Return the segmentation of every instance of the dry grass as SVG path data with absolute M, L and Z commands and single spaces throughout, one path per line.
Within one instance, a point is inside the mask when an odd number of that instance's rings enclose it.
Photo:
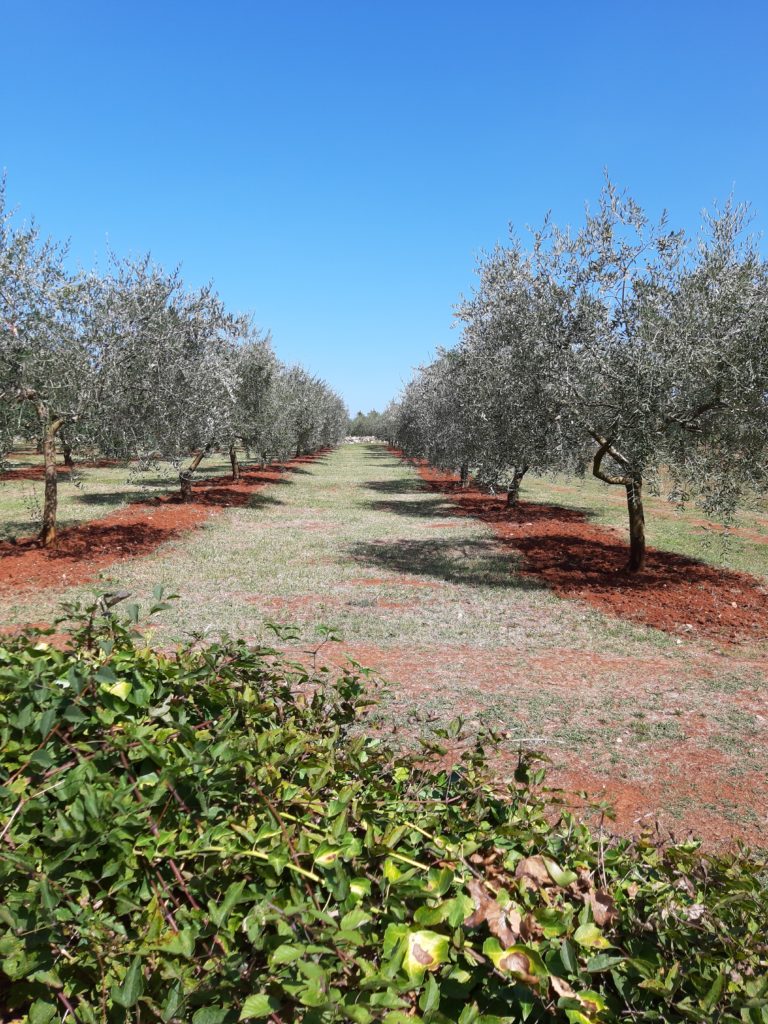
M 255 493 L 250 506 L 216 514 L 205 526 L 147 556 L 118 563 L 102 576 L 101 586 L 124 587 L 143 597 L 159 582 L 182 598 L 157 624 L 155 638 L 164 645 L 189 634 L 211 637 L 227 632 L 258 641 L 266 637 L 265 620 L 299 624 L 305 638 L 297 650 L 312 646 L 313 630 L 320 622 L 334 629 L 343 641 L 323 654 L 339 660 L 347 653 L 382 672 L 392 687 L 379 724 L 411 734 L 426 722 L 443 723 L 457 714 L 508 733 L 506 765 L 512 765 L 519 745 L 542 746 L 554 760 L 556 777 L 572 786 L 605 787 L 617 798 L 625 827 L 641 813 L 659 814 L 669 826 L 684 824 L 715 837 L 758 836 L 768 803 L 768 659 L 758 650 L 733 649 L 723 653 L 692 638 L 684 641 L 600 614 L 576 602 L 563 601 L 518 574 L 514 557 L 499 550 L 488 526 L 454 514 L 449 498 L 424 489 L 411 469 L 377 446 L 347 446 L 284 475 L 280 484 Z M 0 599 L 0 614 L 8 622 L 50 619 L 61 597 L 86 596 L 95 587 Z M 559 503 L 585 502 L 585 491 L 556 492 Z M 552 482 L 536 482 L 525 495 L 540 500 Z

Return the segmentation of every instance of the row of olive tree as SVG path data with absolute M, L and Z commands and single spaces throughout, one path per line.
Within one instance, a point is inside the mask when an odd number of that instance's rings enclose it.
M 57 476 L 57 444 L 70 462 L 77 454 L 128 459 L 153 457 L 178 461 L 194 456 L 180 472 L 182 495 L 190 497 L 194 473 L 203 458 L 215 449 L 229 451 L 234 478 L 239 477 L 238 448 L 244 448 L 265 463 L 337 443 L 344 436 L 348 415 L 342 400 L 322 381 L 300 367 L 286 367 L 274 356 L 269 337 L 253 327 L 249 318 L 230 314 L 211 286 L 195 290 L 186 289 L 178 272 L 166 272 L 147 259 L 112 261 L 108 274 L 67 273 L 64 248 L 42 237 L 34 224 L 16 227 L 0 193 L 0 459 L 19 437 L 36 439 L 41 445 L 45 469 L 45 495 L 40 542 L 48 546 L 56 536 Z
M 397 439 L 405 450 L 440 466 L 475 472 L 481 483 L 506 486 L 512 504 L 525 471 L 590 470 L 599 480 L 626 490 L 630 540 L 629 572 L 642 570 L 645 560 L 643 488 L 648 481 L 657 486 L 664 470 L 669 498 L 679 502 L 695 497 L 709 513 L 730 514 L 746 490 L 764 490 L 768 482 L 768 266 L 751 238 L 745 237 L 748 209 L 732 202 L 706 219 L 699 238 L 669 229 L 665 218 L 653 225 L 637 204 L 607 181 L 595 212 L 588 211 L 580 231 L 562 230 L 546 222 L 527 249 L 515 237 L 509 247 L 499 247 L 480 262 L 478 289 L 457 311 L 464 331 L 460 344 L 420 370 L 406 388 L 398 412 Z

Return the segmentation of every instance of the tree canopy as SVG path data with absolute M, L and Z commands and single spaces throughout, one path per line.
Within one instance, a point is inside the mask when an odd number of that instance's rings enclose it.
M 186 287 L 178 270 L 166 271 L 147 256 L 139 259 L 112 258 L 107 274 L 67 272 L 64 248 L 41 235 L 36 225 L 16 227 L 0 189 L 0 459 L 19 438 L 36 440 L 41 446 L 45 465 L 45 501 L 39 541 L 50 545 L 56 536 L 57 444 L 64 446 L 67 457 L 100 455 L 127 460 L 157 458 L 179 461 L 192 455 L 192 462 L 180 474 L 183 495 L 191 495 L 192 475 L 203 458 L 214 449 L 229 450 L 234 477 L 238 475 L 237 447 L 253 452 L 264 462 L 310 452 L 338 442 L 344 436 L 348 415 L 343 402 L 327 383 L 302 368 L 283 366 L 272 350 L 269 334 L 254 327 L 250 316 L 230 312 L 211 284 L 194 290 Z
M 645 561 L 643 486 L 649 481 L 675 501 L 695 499 L 710 513 L 730 514 L 746 490 L 764 490 L 768 481 L 768 268 L 746 230 L 749 208 L 731 201 L 707 217 L 696 240 L 669 228 L 666 217 L 653 224 L 631 197 L 607 180 L 594 213 L 588 209 L 580 230 L 561 229 L 547 221 L 526 249 L 518 238 L 481 259 L 477 291 L 457 307 L 464 334 L 458 346 L 419 371 L 405 390 L 398 412 L 397 437 L 406 450 L 446 467 L 472 466 L 481 482 L 516 485 L 525 469 L 591 471 L 598 479 L 626 489 L 630 526 L 630 571 L 640 571 Z

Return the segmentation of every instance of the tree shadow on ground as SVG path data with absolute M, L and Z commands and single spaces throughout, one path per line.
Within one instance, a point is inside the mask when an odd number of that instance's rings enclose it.
M 363 459 L 367 461 L 379 463 L 383 460 L 392 465 L 397 462 L 397 458 L 386 448 L 382 446 L 367 446 L 364 452 Z
M 528 580 L 537 580 L 563 597 L 585 601 L 602 612 L 674 634 L 709 637 L 720 642 L 760 642 L 768 640 L 768 585 L 765 580 L 668 551 L 648 548 L 646 568 L 639 574 L 627 573 L 628 549 L 625 533 L 593 523 L 584 510 L 523 501 L 510 510 L 502 499 L 476 491 L 456 491 L 454 482 L 425 467 L 418 468 L 429 489 L 450 495 L 458 516 L 470 516 L 491 525 L 500 543 L 525 557 L 520 570 Z
M 41 524 L 39 520 L 26 519 L 28 520 L 22 520 L 4 521 L 0 526 L 0 544 L 6 543 L 15 544 L 18 539 L 28 537 L 36 534 L 40 531 Z M 0 551 L 0 557 L 13 553 L 13 548 L 7 551 L 3 547 Z
M 250 494 L 247 504 L 248 508 L 257 509 L 285 505 L 284 501 L 268 494 L 264 494 L 260 492 Z
M 365 501 L 360 503 L 365 507 L 373 511 L 419 518 L 450 518 L 457 519 L 455 508 L 442 499 L 427 498 L 421 501 L 386 499 Z
M 361 489 L 374 491 L 387 494 L 412 494 L 417 493 L 424 494 L 428 494 L 429 490 L 416 478 L 404 480 L 379 480 L 381 479 L 367 481 L 359 485 Z
M 162 543 L 184 533 L 183 528 L 171 527 L 160 527 L 144 522 L 133 524 L 126 523 L 108 524 L 96 521 L 63 529 L 53 547 L 33 550 L 47 560 L 77 562 L 93 558 L 101 550 L 107 550 L 116 557 L 131 556 L 150 552 Z M 0 559 L 22 556 L 31 545 L 27 543 L 0 547 Z
M 79 503 L 89 505 L 120 505 L 135 501 L 146 500 L 146 496 L 134 490 L 126 491 L 98 492 L 79 492 L 71 495 L 69 499 Z
M 518 574 L 515 556 L 500 549 L 497 540 L 490 538 L 486 540 L 469 540 L 459 543 L 449 540 L 405 540 L 361 542 L 348 549 L 351 557 L 360 564 L 401 573 L 410 577 L 425 576 L 467 586 L 525 590 L 541 589 L 542 584 Z

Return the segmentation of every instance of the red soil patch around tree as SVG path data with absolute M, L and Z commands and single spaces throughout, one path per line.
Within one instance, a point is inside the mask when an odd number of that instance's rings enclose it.
M 238 482 L 219 477 L 196 480 L 192 502 L 184 503 L 177 494 L 136 501 L 100 519 L 62 529 L 53 548 L 41 548 L 32 540 L 0 543 L 0 590 L 30 590 L 77 585 L 93 580 L 101 570 L 124 558 L 148 554 L 161 544 L 177 537 L 225 509 L 248 505 L 253 492 L 267 485 L 291 483 L 286 474 L 291 468 L 311 461 L 323 453 L 318 452 L 313 456 L 306 456 L 259 470 L 244 468 Z
M 562 597 L 581 600 L 606 613 L 674 634 L 704 637 L 722 644 L 753 642 L 768 640 L 768 584 L 746 574 L 711 566 L 681 555 L 649 548 L 646 569 L 636 576 L 624 572 L 629 547 L 618 531 L 592 524 L 583 512 L 552 505 L 520 501 L 516 507 L 508 509 L 504 498 L 487 494 L 473 488 L 460 489 L 455 476 L 416 462 L 416 471 L 431 489 L 450 495 L 456 514 L 474 517 L 489 524 L 500 541 L 524 555 L 523 575 L 540 580 Z

